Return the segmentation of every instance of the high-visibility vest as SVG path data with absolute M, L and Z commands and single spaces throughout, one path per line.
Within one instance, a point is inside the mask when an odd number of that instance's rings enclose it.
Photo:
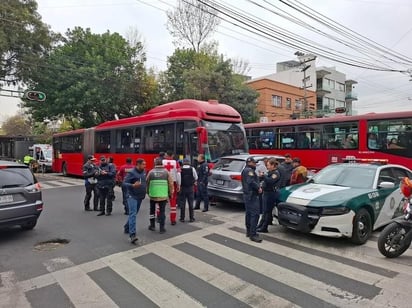
M 149 197 L 156 198 L 167 198 L 169 194 L 169 186 L 168 179 L 169 173 L 165 170 L 156 171 L 158 170 L 152 170 L 149 175 L 149 187 L 148 191 Z

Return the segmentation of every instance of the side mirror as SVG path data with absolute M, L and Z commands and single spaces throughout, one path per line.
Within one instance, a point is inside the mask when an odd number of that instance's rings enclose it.
M 387 188 L 385 189 L 394 188 L 395 186 L 395 184 L 391 182 L 382 182 L 377 186 L 380 188 Z

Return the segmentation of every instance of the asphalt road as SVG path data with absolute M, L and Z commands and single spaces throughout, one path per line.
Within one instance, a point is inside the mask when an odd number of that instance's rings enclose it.
M 0 230 L 0 307 L 226 307 L 409 307 L 409 285 L 411 278 L 412 252 L 408 251 L 402 258 L 390 260 L 379 255 L 376 246 L 377 232 L 369 242 L 362 246 L 355 246 L 345 239 L 333 239 L 307 235 L 285 229 L 277 225 L 270 227 L 270 233 L 263 235 L 264 241 L 259 244 L 249 241 L 244 235 L 244 213 L 242 208 L 234 205 L 219 204 L 206 213 L 196 211 L 196 223 L 178 223 L 174 226 L 166 224 L 167 232 L 163 234 L 148 231 L 148 199 L 143 202 L 138 218 L 138 245 L 130 244 L 127 235 L 123 234 L 123 225 L 126 219 L 121 202 L 120 190 L 116 190 L 116 198 L 113 215 L 98 217 L 96 212 L 83 212 L 84 187 L 81 180 L 47 174 L 38 176 L 42 184 L 45 208 L 35 229 L 23 232 L 18 228 Z M 55 244 L 38 245 L 54 239 Z

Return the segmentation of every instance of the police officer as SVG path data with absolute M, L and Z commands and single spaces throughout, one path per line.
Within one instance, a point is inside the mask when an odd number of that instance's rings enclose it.
M 206 163 L 204 154 L 199 154 L 198 157 L 198 165 L 197 170 L 198 178 L 197 193 L 196 204 L 194 208 L 195 209 L 200 209 L 200 203 L 203 199 L 204 204 L 204 208 L 203 208 L 202 212 L 207 212 L 209 207 L 209 200 L 207 188 L 208 183 L 209 169 L 207 162 Z
M 160 233 L 165 233 L 165 208 L 168 198 L 172 195 L 174 187 L 173 179 L 169 173 L 164 167 L 160 158 L 155 158 L 155 167 L 148 173 L 147 178 L 147 192 L 149 196 L 150 200 L 150 221 L 149 230 L 155 231 L 155 222 L 156 204 L 158 204 L 159 212 L 158 216 L 158 220 L 160 225 Z
M 246 166 L 242 172 L 242 182 L 243 194 L 245 206 L 245 213 L 246 235 L 248 237 L 255 242 L 261 242 L 262 240 L 258 235 L 256 230 L 258 222 L 259 216 L 259 196 L 262 192 L 260 185 L 258 176 L 255 171 L 256 167 L 256 162 L 253 157 L 248 157 L 246 161 Z
M 275 158 L 269 158 L 267 165 L 268 172 L 262 176 L 263 184 L 262 182 L 263 196 L 263 215 L 261 219 L 261 223 L 256 232 L 267 233 L 268 231 L 268 225 L 271 223 L 273 215 L 272 212 L 276 202 L 279 196 L 279 185 L 281 178 L 280 173 L 278 169 L 278 163 Z
M 100 209 L 100 213 L 96 216 L 101 216 L 105 215 L 107 216 L 111 215 L 112 209 L 112 203 L 113 201 L 110 192 L 115 178 L 116 172 L 114 168 L 113 164 L 109 164 L 103 155 L 100 159 L 100 164 L 95 176 L 97 179 L 97 186 L 99 191 Z M 106 206 L 106 201 L 107 203 L 107 209 Z
M 90 206 L 90 202 L 93 191 L 93 210 L 98 212 L 98 205 L 99 199 L 98 194 L 98 190 L 96 186 L 97 180 L 95 177 L 95 175 L 97 168 L 95 164 L 96 158 L 92 155 L 88 155 L 88 160 L 83 166 L 83 176 L 85 180 L 85 186 L 86 194 L 84 200 L 84 207 L 85 211 L 91 211 Z

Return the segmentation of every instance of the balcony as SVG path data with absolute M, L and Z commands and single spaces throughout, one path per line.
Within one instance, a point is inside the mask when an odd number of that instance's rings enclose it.
M 358 100 L 357 95 L 357 93 L 355 93 L 351 91 L 352 92 L 347 92 L 345 95 L 345 100 L 347 101 L 351 101 Z
M 331 93 L 330 89 L 331 91 L 330 87 L 326 86 L 327 85 L 317 84 L 317 86 L 316 93 L 317 97 L 322 97 L 326 95 L 326 94 L 330 94 Z

